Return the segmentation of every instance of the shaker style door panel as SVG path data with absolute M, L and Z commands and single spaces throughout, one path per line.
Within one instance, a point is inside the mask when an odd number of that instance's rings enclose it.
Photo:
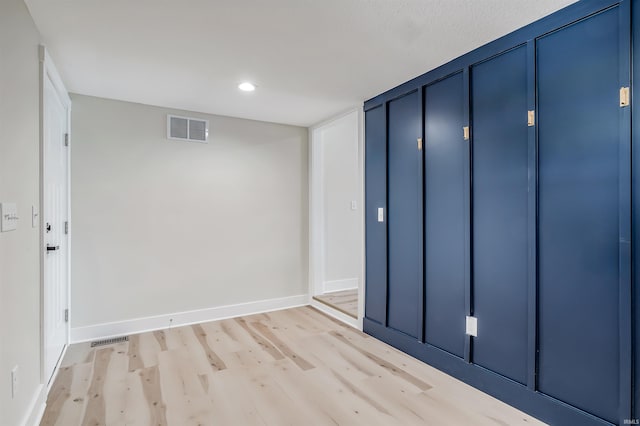
M 527 47 L 522 46 L 473 67 L 471 72 L 473 145 L 473 250 L 473 311 L 478 320 L 480 332 L 473 340 L 473 362 L 486 368 L 524 384 L 527 378 L 528 308 L 528 138 L 527 115 Z
M 425 87 L 424 109 L 425 131 L 425 285 L 425 341 L 430 344 L 460 357 L 464 357 L 465 339 L 465 222 L 467 216 L 465 209 L 465 169 L 469 167 L 467 154 L 468 142 L 463 139 L 464 113 L 463 73 L 459 73 Z
M 612 422 L 618 421 L 620 359 L 619 330 L 619 152 L 621 148 L 619 92 L 619 23 L 618 8 L 613 8 L 540 38 L 537 44 L 537 69 L 539 130 L 539 391 Z
M 421 126 L 421 115 L 418 91 L 388 102 L 388 198 L 389 202 L 388 215 L 388 274 L 389 278 L 388 299 L 388 326 L 416 338 L 421 334 L 421 314 L 418 301 L 421 295 L 422 277 L 422 162 L 417 140 L 420 136 Z

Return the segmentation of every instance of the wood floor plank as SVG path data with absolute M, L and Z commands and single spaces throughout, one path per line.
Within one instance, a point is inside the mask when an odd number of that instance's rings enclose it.
M 284 356 L 275 346 L 265 339 L 261 337 L 258 333 L 251 329 L 245 318 L 240 317 L 235 320 L 252 338 L 261 348 L 272 356 L 275 360 L 279 360 L 284 358 Z
M 168 348 L 166 342 L 166 338 L 164 330 L 160 330 L 152 332 L 160 347 L 160 351 L 164 351 L 168 350 Z
M 47 399 L 47 410 L 41 422 L 42 425 L 56 425 L 60 417 L 61 412 L 65 404 L 71 396 L 71 388 L 73 380 L 74 370 L 72 367 L 62 367 L 57 375 L 55 388 L 52 389 Z
M 132 360 L 128 353 L 120 353 L 114 350 L 111 354 L 110 361 L 105 375 L 103 389 L 103 395 L 105 410 L 105 424 L 110 425 L 122 425 L 126 424 L 126 415 L 128 407 L 128 403 L 131 397 L 131 390 L 127 383 L 127 377 L 129 373 Z M 138 358 L 134 358 L 134 362 L 139 362 Z
M 219 321 L 215 322 L 200 324 L 202 328 L 207 335 L 207 340 L 211 347 L 215 347 L 217 353 L 232 353 L 238 351 L 244 350 L 245 346 L 240 342 L 238 340 L 233 331 L 226 325 L 225 321 Z
M 101 426 L 106 425 L 106 411 L 104 395 L 104 383 L 109 364 L 111 360 L 111 356 L 114 351 L 113 347 L 101 349 L 96 351 L 95 359 L 91 384 L 88 391 L 87 398 L 87 405 L 84 418 L 81 424 L 92 426 Z
M 343 334 L 338 331 L 331 331 L 329 334 L 338 340 L 346 344 L 350 345 L 368 359 L 387 370 L 393 374 L 403 379 L 424 391 L 432 388 L 432 386 L 424 381 L 408 373 L 400 367 L 384 359 L 377 356 L 370 352 L 351 344 L 351 343 Z
M 372 376 L 376 373 L 375 369 L 366 366 L 359 357 L 359 354 L 352 354 L 348 351 L 343 350 L 335 340 L 329 336 L 324 334 L 303 339 L 303 345 L 312 355 L 312 361 L 318 365 L 322 365 L 338 373 L 342 376 L 355 383 L 361 380 Z
M 287 393 L 297 406 L 302 407 L 310 419 L 315 419 L 321 425 L 347 425 L 354 424 L 352 409 L 350 405 L 344 403 L 343 396 L 334 392 L 323 382 L 314 381 L 315 375 L 319 370 L 302 371 L 287 359 L 288 363 L 281 364 L 278 368 L 273 370 L 272 374 L 283 390 Z M 373 425 L 378 424 L 374 421 Z
M 208 400 L 197 373 L 190 362 L 189 354 L 185 349 L 177 348 L 162 352 L 159 358 L 159 366 L 161 389 L 166 406 L 166 419 L 168 425 L 199 425 L 212 423 L 212 414 L 208 409 Z
M 61 426 L 69 424 L 72 425 L 81 424 L 85 411 L 87 394 L 90 384 L 93 371 L 93 363 L 82 363 L 67 367 L 73 370 L 71 387 L 68 397 L 64 394 L 64 401 L 59 404 L 56 400 L 59 395 L 57 390 L 52 389 L 47 402 L 47 409 L 41 422 L 42 425 L 50 426 L 57 425 Z M 66 378 L 60 374 L 64 372 L 62 369 L 58 374 L 56 381 L 56 388 L 65 389 Z
M 303 370 L 308 370 L 314 368 L 314 366 L 294 351 L 271 331 L 269 327 L 261 322 L 255 321 L 250 323 L 255 329 L 278 349 L 284 355 L 290 359 Z
M 140 351 L 140 335 L 132 335 L 129 339 L 129 346 L 128 350 L 129 364 L 128 369 L 132 372 L 136 370 L 144 367 L 144 365 Z
M 155 337 L 154 333 L 143 333 L 138 335 L 139 353 L 140 358 L 142 362 L 143 368 L 148 368 L 153 366 L 157 366 L 158 360 L 158 354 L 163 350 L 160 343 Z
M 49 426 L 96 426 L 109 425 L 144 426 L 202 426 L 361 425 L 365 426 L 446 425 L 542 425 L 537 420 L 393 348 L 310 307 L 302 307 L 190 326 L 178 327 L 131 336 L 129 342 L 91 349 L 87 344 L 71 347 L 49 395 L 48 402 L 41 424 Z
M 85 362 L 92 362 L 95 354 L 95 350 L 91 346 L 90 342 L 85 342 L 68 346 L 63 359 L 61 360 L 60 367 L 66 367 Z
M 207 334 L 201 325 L 197 324 L 191 327 L 205 354 L 211 367 L 216 371 L 218 371 L 226 369 L 226 366 L 224 362 L 214 351 L 211 347 L 209 343 L 207 338 Z
M 150 425 L 157 426 L 167 425 L 166 412 L 166 405 L 163 400 L 161 388 L 159 370 L 158 366 L 141 369 L 138 373 L 143 390 L 144 396 L 146 400 L 146 404 L 149 414 Z
M 252 401 L 261 420 L 267 425 L 289 425 L 294 426 L 299 425 L 314 424 L 315 422 L 309 421 L 308 414 L 304 412 L 282 388 L 271 374 L 271 370 L 267 370 L 262 368 L 255 368 L 248 371 L 248 373 L 241 376 L 236 376 L 235 380 L 240 380 L 246 392 L 246 397 Z M 287 361 L 282 360 L 280 361 L 274 361 L 274 370 Z M 288 407 L 288 410 L 283 410 L 278 407 Z

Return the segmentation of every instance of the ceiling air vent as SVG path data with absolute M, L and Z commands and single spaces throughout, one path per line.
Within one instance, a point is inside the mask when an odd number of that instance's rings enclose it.
M 169 115 L 167 117 L 167 139 L 192 141 L 194 142 L 207 143 L 209 127 L 209 122 L 206 120 L 179 116 Z

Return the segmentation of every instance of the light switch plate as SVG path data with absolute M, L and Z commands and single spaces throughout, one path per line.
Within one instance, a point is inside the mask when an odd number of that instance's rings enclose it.
M 384 208 L 378 208 L 378 218 L 377 216 L 378 222 L 384 222 Z
M 352 202 L 351 200 L 351 210 L 353 211 L 357 210 L 357 201 L 353 200 Z
M 475 317 L 470 316 L 466 316 L 466 334 L 472 336 L 477 337 L 478 333 L 477 322 L 477 318 Z
M 0 232 L 5 232 L 17 229 L 17 223 L 18 219 L 17 212 L 17 205 L 14 203 L 8 203 L 0 203 Z

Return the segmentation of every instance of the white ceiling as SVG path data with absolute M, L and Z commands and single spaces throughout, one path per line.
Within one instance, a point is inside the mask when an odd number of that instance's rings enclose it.
M 69 90 L 76 93 L 209 113 L 304 126 L 308 126 L 361 103 L 365 100 L 576 1 L 573 0 L 25 0 Z M 236 86 L 244 80 L 254 81 L 259 87 L 254 93 L 241 93 Z

